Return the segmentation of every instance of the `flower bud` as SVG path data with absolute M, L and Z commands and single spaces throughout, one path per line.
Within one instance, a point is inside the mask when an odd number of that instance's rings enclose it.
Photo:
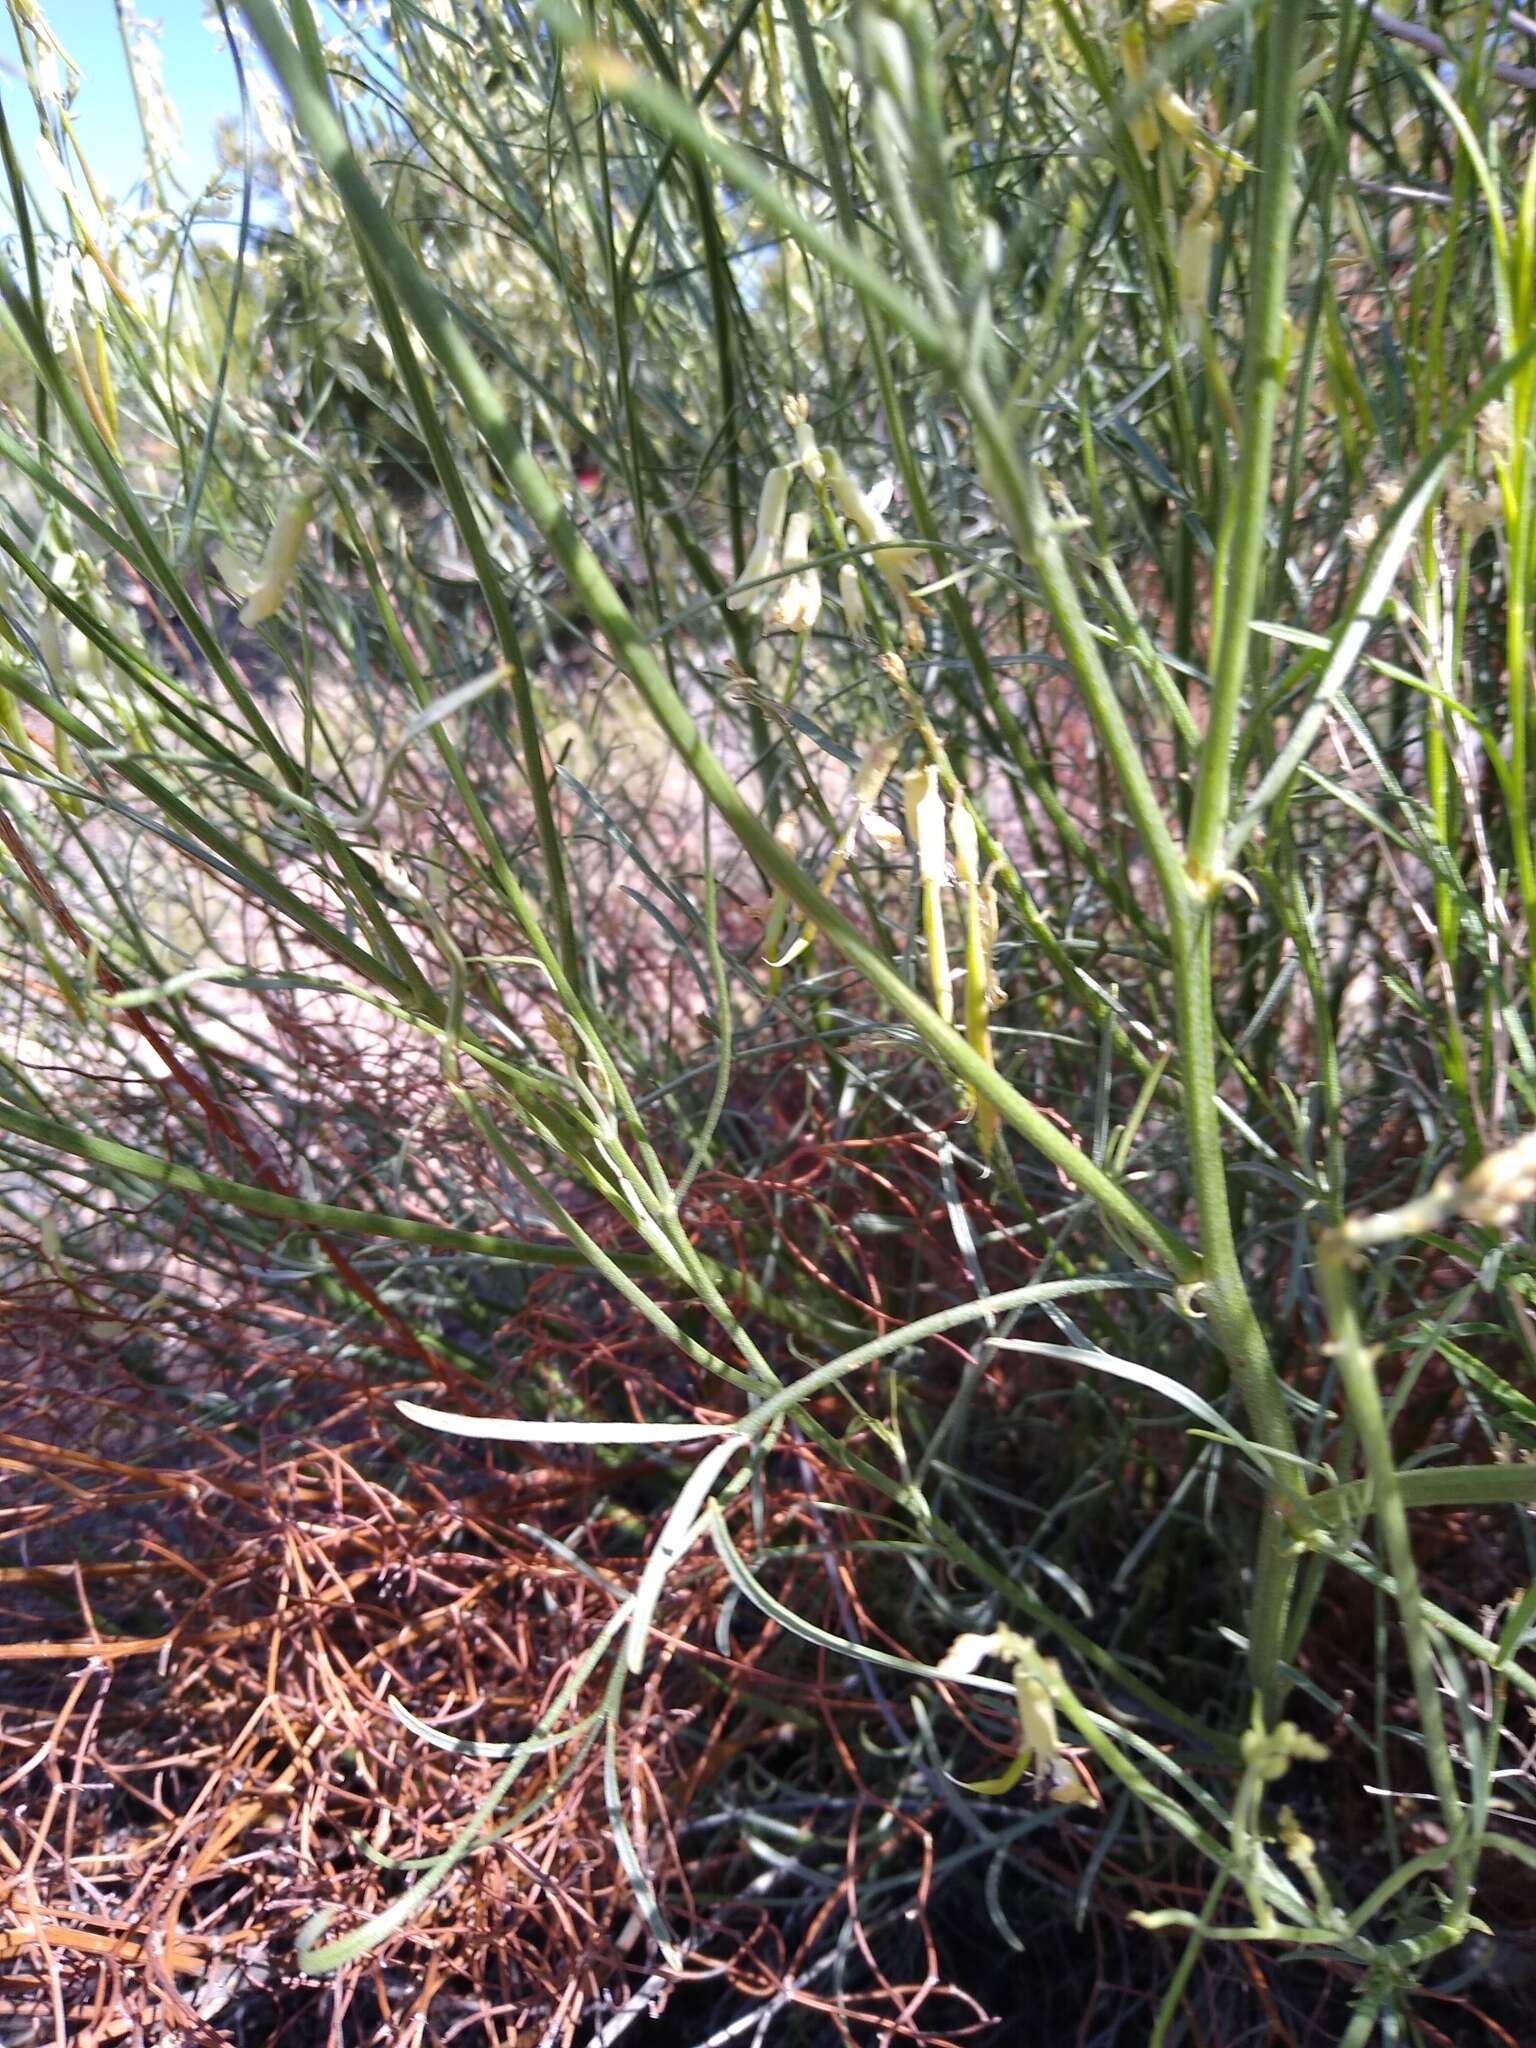
M 809 422 L 809 403 L 803 395 L 786 398 L 783 403 L 783 415 L 795 438 L 797 458 L 806 477 L 813 483 L 820 483 L 826 477 L 826 465 Z

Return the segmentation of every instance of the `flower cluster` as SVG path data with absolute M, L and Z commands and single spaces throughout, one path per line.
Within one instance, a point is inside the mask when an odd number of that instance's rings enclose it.
M 921 621 L 928 608 L 912 590 L 921 551 L 897 535 L 885 513 L 893 490 L 888 481 L 865 489 L 845 468 L 836 450 L 820 448 L 810 423 L 808 399 L 798 394 L 784 400 L 783 415 L 794 441 L 795 460 L 770 468 L 761 488 L 754 541 L 727 606 L 734 611 L 765 609 L 768 629 L 807 634 L 821 616 L 822 590 L 820 575 L 809 556 L 815 513 L 788 510 L 796 475 L 804 476 L 817 493 L 828 532 L 851 549 L 867 550 L 870 563 L 890 591 L 900 619 L 902 642 L 910 653 L 922 650 L 924 636 Z M 838 599 L 850 632 L 860 634 L 868 628 L 870 611 L 860 564 L 850 559 L 838 571 Z

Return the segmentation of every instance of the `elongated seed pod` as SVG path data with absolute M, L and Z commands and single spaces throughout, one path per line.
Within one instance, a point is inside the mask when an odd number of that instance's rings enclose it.
M 314 499 L 308 492 L 294 492 L 286 499 L 280 509 L 257 573 L 256 581 L 239 614 L 240 624 L 250 626 L 263 622 L 277 612 L 288 590 L 298 563 L 306 530 L 313 511 Z

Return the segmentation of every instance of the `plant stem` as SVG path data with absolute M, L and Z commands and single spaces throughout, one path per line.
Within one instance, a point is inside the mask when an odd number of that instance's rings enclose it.
M 961 1033 L 945 1023 L 779 844 L 706 741 L 546 474 L 526 445 L 438 291 L 431 285 L 378 199 L 351 149 L 322 77 L 316 77 L 282 27 L 272 0 L 246 0 L 246 13 L 291 97 L 296 119 L 342 198 L 359 242 L 405 306 L 423 339 L 449 375 L 492 456 L 545 536 L 574 589 L 699 785 L 769 880 L 781 887 L 886 1002 L 909 1022 L 931 1052 L 1091 1199 L 1111 1222 L 1151 1251 L 1185 1284 L 1200 1278 L 1200 1262 L 1184 1240 L 1102 1170 L 1039 1110 L 974 1053 Z
M 1356 1255 L 1347 1226 L 1323 1233 L 1318 1246 L 1318 1275 L 1335 1358 L 1363 1452 L 1373 1509 L 1393 1577 L 1400 1626 L 1412 1677 L 1428 1772 L 1451 1843 L 1465 1836 L 1463 1805 L 1458 1791 L 1440 1699 L 1433 1644 L 1419 1584 L 1404 1496 L 1375 1373 L 1376 1352 L 1363 1339 L 1350 1264 Z M 1464 1846 L 1453 1853 L 1452 1925 L 1464 1932 L 1469 1914 L 1475 1851 Z

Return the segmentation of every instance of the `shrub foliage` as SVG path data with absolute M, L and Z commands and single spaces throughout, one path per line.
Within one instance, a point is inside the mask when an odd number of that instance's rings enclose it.
M 667 1999 L 692 2038 L 960 2039 L 1006 2014 L 1015 2040 L 1497 2039 L 1529 1930 L 1534 1301 L 1532 600 L 1536 563 L 1536 168 L 1524 18 L 1487 3 L 1391 14 L 1346 0 L 1101 0 L 492 6 L 249 0 L 212 20 L 241 97 L 214 186 L 183 191 L 152 37 L 122 16 L 145 136 L 145 182 L 128 200 L 100 189 L 71 54 L 30 0 L 9 0 L 26 90 L 4 105 L 0 880 L 6 960 L 0 1154 L 7 1231 L 6 1458 L 18 1470 L 6 1765 L 19 1782 L 14 2010 L 72 2040 L 141 2025 L 186 2037 L 609 2042 Z

